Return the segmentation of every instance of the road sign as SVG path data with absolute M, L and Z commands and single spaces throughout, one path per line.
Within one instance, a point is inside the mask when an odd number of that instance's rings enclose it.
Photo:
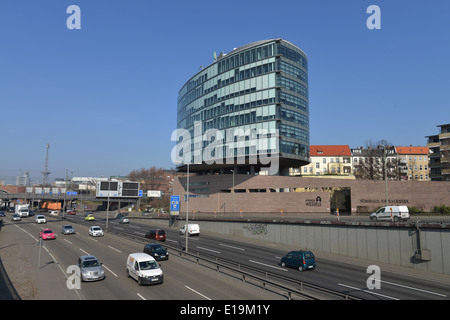
M 179 215 L 180 207 L 180 196 L 176 195 L 172 195 L 170 199 L 170 215 Z

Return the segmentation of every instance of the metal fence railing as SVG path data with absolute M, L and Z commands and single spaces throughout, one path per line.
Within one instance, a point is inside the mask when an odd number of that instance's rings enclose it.
M 277 292 L 291 300 L 295 296 L 311 300 L 321 300 L 320 294 L 339 299 L 352 300 L 361 300 L 360 298 L 341 292 L 306 282 L 297 280 L 256 268 L 252 266 L 243 264 L 230 260 L 220 258 L 197 251 L 194 253 L 186 253 L 181 244 L 179 247 L 168 244 L 165 244 L 171 254 L 175 254 L 184 259 L 194 262 L 199 265 L 210 267 L 218 272 L 235 276 L 240 278 L 244 282 L 252 282 L 259 283 L 263 290 L 271 290 Z M 128 233 L 114 229 L 109 232 L 136 242 L 147 243 L 151 240 L 144 237 Z

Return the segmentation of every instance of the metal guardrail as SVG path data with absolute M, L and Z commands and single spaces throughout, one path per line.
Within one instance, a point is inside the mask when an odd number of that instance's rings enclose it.
M 197 264 L 205 266 L 210 263 L 217 272 L 229 271 L 239 275 L 243 282 L 248 282 L 252 280 L 259 282 L 264 291 L 270 287 L 276 290 L 286 293 L 288 299 L 291 300 L 294 295 L 300 296 L 307 299 L 316 300 L 321 299 L 311 293 L 307 293 L 303 290 L 308 289 L 347 300 L 362 300 L 360 298 L 344 293 L 306 282 L 296 280 L 273 273 L 248 265 L 237 263 L 231 260 L 223 259 L 197 251 L 195 254 L 191 253 L 186 253 L 180 245 L 180 248 L 170 245 L 164 244 L 167 248 L 176 253 L 180 257 L 189 260 L 194 260 Z M 110 230 L 107 232 L 138 242 L 142 243 L 155 242 L 142 236 L 138 236 L 117 230 Z M 292 285 L 284 285 L 278 281 L 286 281 L 292 283 Z M 77 221 L 73 220 L 74 223 L 88 224 L 84 221 Z M 264 274 L 260 276 L 254 273 Z

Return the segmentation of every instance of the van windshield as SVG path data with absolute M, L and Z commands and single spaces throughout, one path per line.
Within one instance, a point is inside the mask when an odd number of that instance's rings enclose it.
M 159 268 L 159 266 L 157 262 L 155 261 L 142 261 L 144 262 L 139 262 L 139 266 L 140 270 L 150 270 Z

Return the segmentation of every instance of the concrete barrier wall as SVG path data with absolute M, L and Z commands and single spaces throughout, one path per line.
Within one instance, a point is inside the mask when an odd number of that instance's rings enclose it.
M 328 223 L 310 223 L 288 224 L 211 221 L 194 221 L 200 225 L 201 230 L 220 233 L 264 241 L 273 242 L 310 250 L 347 256 L 418 269 L 439 273 L 450 274 L 450 229 L 444 228 L 420 228 L 420 242 L 419 233 L 415 227 L 376 226 L 352 225 L 336 225 Z M 431 251 L 431 261 L 423 261 L 415 258 L 416 249 L 427 249 Z

